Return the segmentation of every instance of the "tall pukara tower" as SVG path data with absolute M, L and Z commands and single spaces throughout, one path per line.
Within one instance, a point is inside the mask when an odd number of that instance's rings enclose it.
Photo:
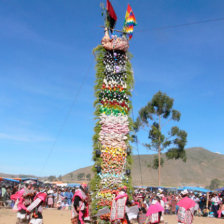
M 116 21 L 116 15 L 111 5 L 107 4 L 107 22 L 105 26 L 105 33 L 100 45 L 94 49 L 94 53 L 96 60 L 96 70 L 95 93 L 96 100 L 94 104 L 95 107 L 96 125 L 94 129 L 95 133 L 93 137 L 93 159 L 95 163 L 92 170 L 95 171 L 95 176 L 91 182 L 91 188 L 93 192 L 93 200 L 91 205 L 92 209 L 92 214 L 97 213 L 98 210 L 106 207 L 110 208 L 113 199 L 120 188 L 125 185 L 130 191 L 131 185 L 130 171 L 131 165 L 131 147 L 129 143 L 131 139 L 129 132 L 132 131 L 133 122 L 130 117 L 130 113 L 132 106 L 130 99 L 134 80 L 130 60 L 130 54 L 128 53 L 129 43 L 127 36 L 128 32 L 127 27 L 121 32 L 122 36 L 120 37 L 114 35 L 110 36 L 109 30 L 113 29 Z M 108 220 L 110 217 L 110 213 L 101 216 L 101 219 Z M 129 36 L 130 39 L 132 33 Z

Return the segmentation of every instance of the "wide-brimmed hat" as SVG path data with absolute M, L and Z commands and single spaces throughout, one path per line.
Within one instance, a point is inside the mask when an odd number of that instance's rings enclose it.
M 182 195 L 187 195 L 189 193 L 186 189 L 182 191 L 181 192 Z

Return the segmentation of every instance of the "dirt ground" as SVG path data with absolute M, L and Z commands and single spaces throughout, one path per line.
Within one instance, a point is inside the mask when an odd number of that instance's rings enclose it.
M 59 211 L 55 209 L 45 209 L 43 213 L 44 219 L 44 224 L 70 224 L 70 211 Z M 15 224 L 16 222 L 16 213 L 9 209 L 0 209 L 0 224 Z M 220 220 L 221 219 L 209 218 L 202 218 L 196 217 L 194 220 L 194 224 L 224 224 L 224 219 Z M 165 222 L 167 222 L 169 224 L 177 224 L 176 218 L 177 217 L 173 215 L 171 216 L 165 216 Z

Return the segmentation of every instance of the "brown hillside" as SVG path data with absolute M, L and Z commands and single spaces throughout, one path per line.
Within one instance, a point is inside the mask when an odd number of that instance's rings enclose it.
M 224 155 L 217 154 L 202 148 L 196 147 L 194 148 L 190 148 L 186 150 L 187 156 L 187 162 L 185 163 L 180 160 L 167 160 L 163 154 L 163 157 L 165 162 L 162 168 L 161 173 L 161 184 L 164 186 L 178 186 L 185 185 L 204 186 L 204 187 L 209 185 L 211 180 L 215 178 L 222 180 L 224 180 Z M 158 171 L 151 168 L 150 165 L 153 159 L 153 155 L 140 155 L 140 159 L 138 156 L 134 155 L 133 157 L 132 176 L 134 185 L 156 186 L 158 181 L 157 180 L 158 176 L 157 175 Z M 89 173 L 92 176 L 91 166 L 79 169 L 66 175 L 62 177 L 63 181 L 76 182 L 78 181 L 78 175 L 83 172 L 85 177 Z M 142 177 L 143 181 L 141 182 L 140 168 L 139 163 L 139 158 L 140 162 L 142 171 Z M 87 179 L 86 178 L 82 178 L 81 182 Z
M 0 177 L 11 178 L 38 178 L 36 176 L 32 175 L 18 174 L 12 174 L 0 173 Z

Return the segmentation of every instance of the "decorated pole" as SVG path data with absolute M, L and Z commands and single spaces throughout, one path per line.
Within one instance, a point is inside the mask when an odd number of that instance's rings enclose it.
M 110 2 L 107 0 L 105 29 L 103 38 L 100 45 L 93 50 L 96 60 L 96 69 L 95 92 L 96 100 L 94 104 L 95 108 L 96 124 L 94 129 L 95 133 L 93 137 L 93 159 L 95 162 L 93 169 L 95 175 L 91 182 L 91 189 L 93 193 L 91 208 L 91 214 L 94 215 L 98 214 L 101 220 L 108 222 L 111 218 L 111 207 L 113 199 L 117 196 L 118 190 L 126 185 L 128 193 L 132 189 L 130 173 L 131 167 L 131 147 L 129 142 L 131 139 L 130 133 L 133 128 L 133 123 L 130 117 L 130 111 L 132 107 L 130 99 L 134 81 L 133 77 L 133 73 L 130 61 L 131 56 L 128 52 L 129 44 L 129 39 L 131 39 L 135 20 L 133 13 L 129 5 L 126 15 L 125 23 L 121 37 L 114 35 L 110 36 L 109 32 L 113 31 L 117 17 Z M 134 19 L 133 23 L 129 21 Z M 99 210 L 103 212 L 99 214 Z

